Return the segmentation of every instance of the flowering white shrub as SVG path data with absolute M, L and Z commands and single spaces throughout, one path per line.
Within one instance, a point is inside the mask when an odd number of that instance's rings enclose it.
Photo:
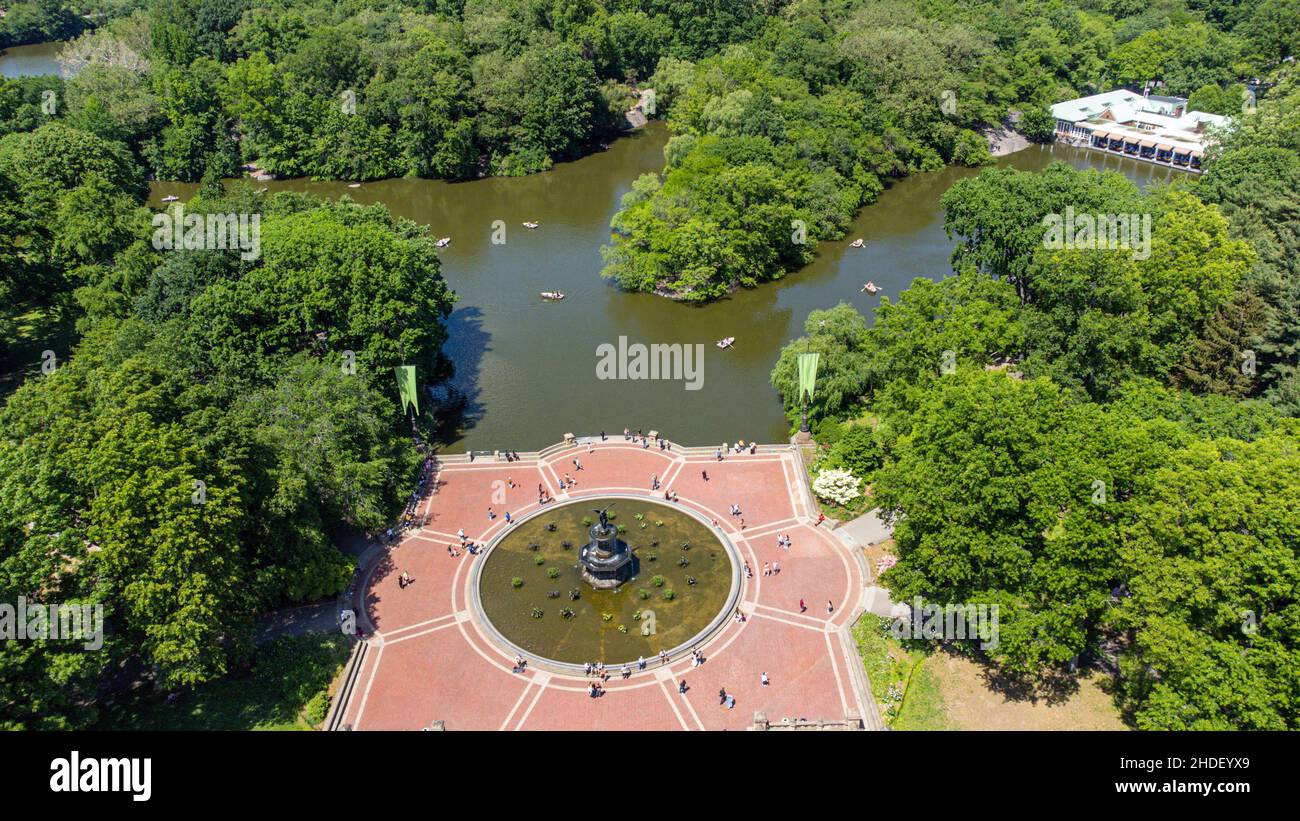
M 829 469 L 820 472 L 812 483 L 812 489 L 819 498 L 830 501 L 842 506 L 846 506 L 854 499 L 861 495 L 860 486 L 862 481 L 844 469 Z

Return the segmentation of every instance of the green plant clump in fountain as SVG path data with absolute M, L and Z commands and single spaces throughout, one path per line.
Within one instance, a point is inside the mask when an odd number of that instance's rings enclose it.
M 545 516 L 526 520 L 507 533 L 484 560 L 479 581 L 480 600 L 485 615 L 499 633 L 516 646 L 541 657 L 574 664 L 599 661 L 608 664 L 634 661 L 639 657 L 652 658 L 662 649 L 671 649 L 692 640 L 722 612 L 732 585 L 733 567 L 727 551 L 705 523 L 674 507 L 643 500 L 592 498 L 547 510 Z M 578 554 L 588 542 L 592 509 L 613 505 L 628 520 L 655 523 L 655 543 L 691 547 L 689 574 L 674 561 L 647 563 L 651 541 L 636 527 L 622 537 L 639 559 L 638 576 L 613 591 L 592 588 L 582 577 Z M 547 610 L 548 593 L 564 590 L 567 601 L 558 618 L 534 615 Z

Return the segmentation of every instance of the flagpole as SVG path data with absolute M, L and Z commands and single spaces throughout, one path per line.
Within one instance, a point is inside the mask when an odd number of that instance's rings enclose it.
M 807 391 L 804 387 L 801 368 L 800 379 L 800 388 L 802 411 L 802 416 L 800 430 L 801 433 L 809 433 L 809 429 L 807 417 Z M 809 342 L 806 337 L 805 342 L 805 354 L 809 354 Z

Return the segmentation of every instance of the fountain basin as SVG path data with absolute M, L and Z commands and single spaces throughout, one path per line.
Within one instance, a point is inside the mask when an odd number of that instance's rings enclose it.
M 740 594 L 740 574 L 734 546 L 705 519 L 681 505 L 664 504 L 633 496 L 606 496 L 546 507 L 529 515 L 492 541 L 476 563 L 470 582 L 471 601 L 491 637 L 511 651 L 564 668 L 597 662 L 613 665 L 653 659 L 662 649 L 674 656 L 701 641 L 726 623 Z M 610 507 L 609 532 L 601 532 L 592 508 Z

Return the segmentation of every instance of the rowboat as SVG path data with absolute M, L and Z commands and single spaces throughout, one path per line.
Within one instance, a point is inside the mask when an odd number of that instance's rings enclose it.
M 535 229 L 539 227 L 539 223 L 534 221 L 526 221 L 522 223 L 525 228 L 531 229 Z
M 444 237 L 439 239 L 435 241 L 435 246 L 439 248 L 445 247 L 449 245 L 451 241 L 451 237 Z
M 162 198 L 162 203 L 170 203 L 179 200 L 179 197 L 175 195 L 170 195 Z
M 865 292 L 873 295 L 879 292 L 879 287 L 875 285 L 873 281 L 869 281 L 862 287 L 861 292 Z
M 545 292 L 540 292 L 540 296 L 544 299 L 551 300 L 561 300 L 565 298 L 565 294 L 557 291 L 547 291 Z
M 865 246 L 865 242 L 863 239 L 859 238 L 850 243 L 850 247 L 857 248 L 861 248 Z
M 716 344 L 718 348 L 722 348 L 724 349 L 732 346 L 735 341 L 735 337 L 726 337 L 726 338 L 719 340 Z

